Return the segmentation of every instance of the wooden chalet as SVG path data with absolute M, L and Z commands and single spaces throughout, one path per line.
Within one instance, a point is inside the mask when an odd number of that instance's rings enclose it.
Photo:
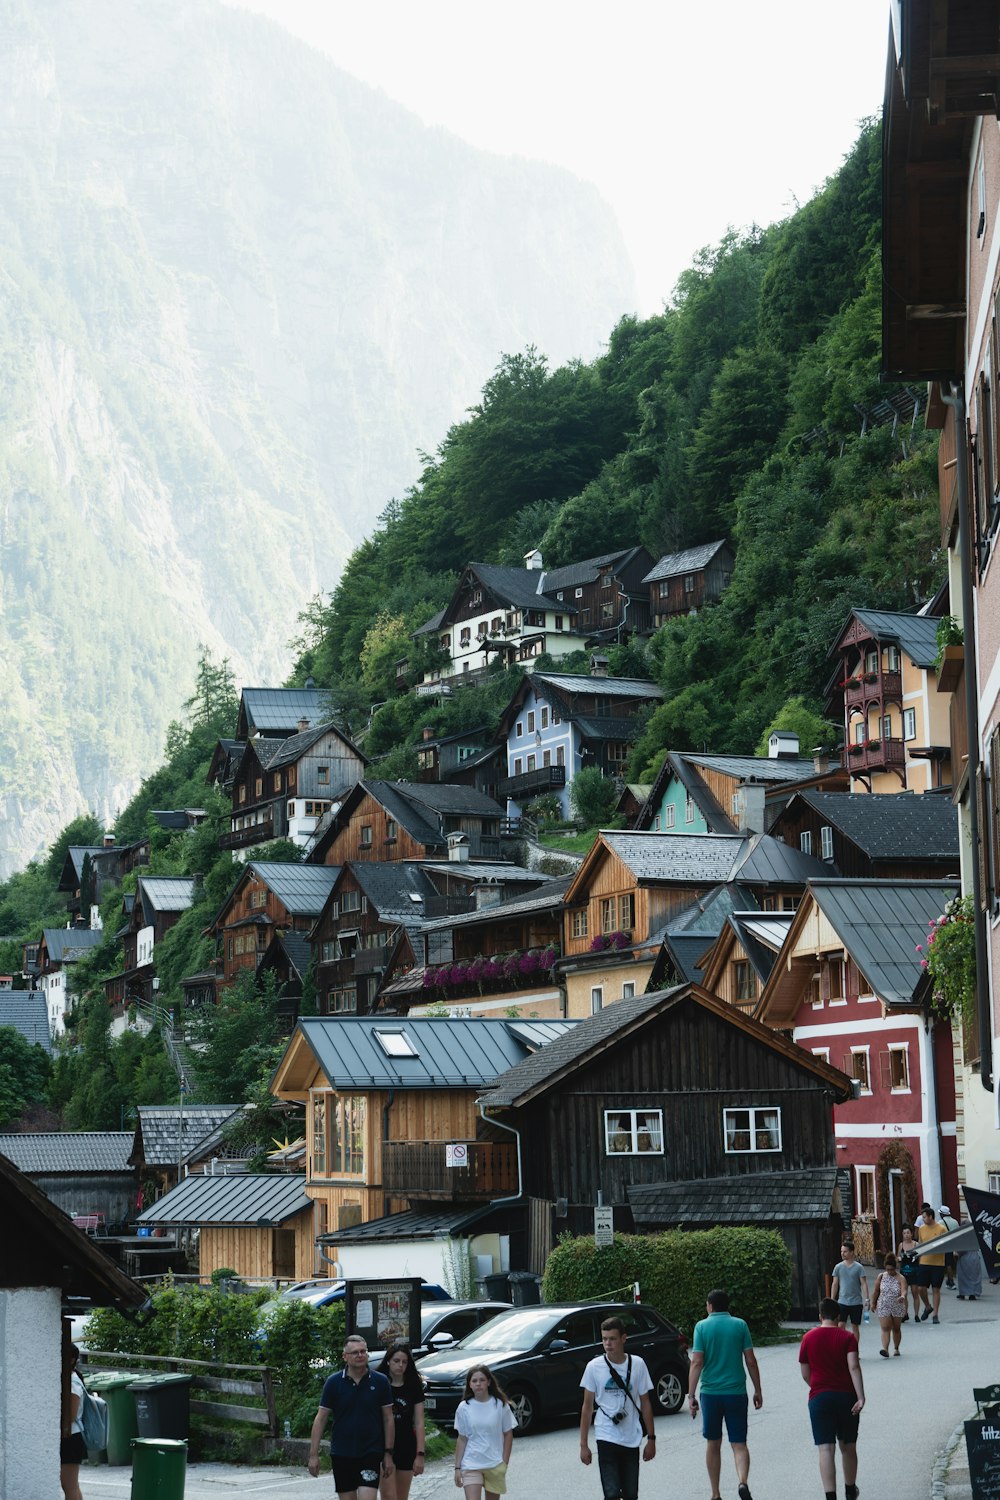
M 137 1121 L 127 1162 L 137 1170 L 147 1206 L 151 1198 L 161 1196 L 176 1183 L 185 1163 L 193 1158 L 200 1159 L 199 1150 L 205 1141 L 216 1136 L 216 1132 L 236 1116 L 240 1107 L 230 1104 L 186 1104 L 165 1106 L 139 1105 L 136 1110 Z
M 801 1048 L 839 1067 L 855 1080 L 858 1098 L 837 1106 L 834 1119 L 839 1165 L 851 1169 L 855 1212 L 882 1223 L 882 1250 L 896 1247 L 902 1227 L 922 1199 L 942 1203 L 957 1200 L 956 1103 L 952 1026 L 930 1015 L 920 958 L 930 922 L 939 916 L 958 888 L 949 882 L 811 879 L 759 998 L 754 1015 L 768 1025 L 789 1033 Z M 916 1202 L 903 1202 L 904 1179 L 911 1171 L 916 1184 Z
M 774 735 L 768 757 L 736 756 L 689 752 L 669 752 L 632 825 L 639 831 L 698 833 L 770 832 L 773 821 L 794 791 L 808 787 L 827 791 L 848 790 L 848 777 L 839 764 L 819 755 L 809 759 L 799 757 L 797 737 L 785 738 Z
M 342 864 L 365 859 L 383 861 L 453 858 L 456 863 L 468 859 L 502 860 L 513 833 L 500 804 L 470 787 L 443 783 L 415 783 L 362 780 L 353 787 L 319 833 L 308 854 L 309 864 Z
M 843 720 L 845 732 L 842 762 L 850 777 L 853 791 L 883 793 L 907 790 L 921 792 L 951 787 L 952 777 L 948 704 L 936 691 L 937 619 L 929 614 L 913 615 L 855 608 L 827 656 L 834 668 L 827 691 L 826 715 Z
M 703 988 L 747 1014 L 755 1014 L 760 994 L 772 971 L 795 914 L 791 911 L 770 912 L 733 910 L 729 915 L 717 938 L 702 958 L 700 982 Z
M 307 936 L 300 931 L 285 930 L 276 932 L 259 960 L 257 967 L 258 980 L 263 984 L 268 975 L 274 975 L 278 999 L 278 1015 L 285 1031 L 290 1032 L 299 1014 L 305 980 L 312 962 L 312 950 Z
M 139 1215 L 137 1224 L 160 1230 L 167 1228 L 196 1239 L 197 1272 L 203 1280 L 222 1268 L 231 1268 L 239 1277 L 251 1280 L 299 1280 L 326 1271 L 316 1251 L 317 1216 L 315 1202 L 304 1193 L 304 1177 L 285 1173 L 253 1174 L 244 1172 L 233 1175 L 190 1175 Z
M 821 863 L 765 835 L 664 834 L 602 831 L 566 890 L 562 971 L 565 977 L 568 1016 L 586 1015 L 612 1001 L 643 993 L 660 955 L 664 934 L 678 917 L 719 885 L 739 884 L 759 906 L 797 903 L 809 877 L 824 873 Z
M 862 796 L 804 790 L 795 793 L 771 826 L 772 835 L 809 854 L 815 854 L 830 867 L 828 873 L 853 878 L 896 878 L 935 879 L 957 877 L 959 866 L 959 832 L 957 814 L 949 797 L 883 793 L 874 801 Z
M 558 1036 L 568 1023 L 473 1019 L 341 1016 L 301 1018 L 272 1080 L 271 1091 L 277 1098 L 306 1108 L 307 1161 L 305 1191 L 316 1204 L 318 1233 L 327 1234 L 426 1202 L 487 1206 L 492 1199 L 518 1192 L 517 1156 L 510 1138 L 484 1128 L 476 1107 L 476 1095 L 509 1067 Z M 464 1147 L 465 1166 L 449 1165 L 449 1149 Z
M 124 925 L 121 930 L 122 946 L 122 970 L 104 981 L 105 997 L 118 1015 L 132 1002 L 152 1003 L 154 988 L 154 948 L 194 902 L 198 883 L 198 878 L 183 876 L 139 876 L 134 893 L 129 893 L 123 900 Z
M 134 1214 L 138 1187 L 138 1172 L 129 1159 L 133 1143 L 133 1132 L 29 1132 L 0 1136 L 0 1152 L 33 1182 L 46 1197 L 72 1219 L 94 1231 L 113 1232 L 124 1227 Z
M 245 742 L 258 738 L 287 738 L 313 726 L 330 722 L 329 691 L 314 686 L 312 679 L 307 679 L 306 686 L 293 688 L 243 687 L 235 735 L 235 742 Z
M 623 639 L 635 633 L 649 631 L 650 617 L 644 579 L 653 562 L 651 554 L 642 546 L 634 546 L 555 569 L 543 569 L 538 589 L 560 604 L 572 605 L 576 611 L 577 631 L 592 640 Z M 541 556 L 536 552 L 528 555 L 529 568 L 541 568 Z
M 519 1141 L 525 1217 L 529 1218 L 530 1269 L 541 1270 L 558 1232 L 592 1233 L 594 1203 L 613 1207 L 616 1227 L 623 1231 L 708 1227 L 722 1223 L 754 1224 L 779 1230 L 793 1260 L 793 1316 L 812 1316 L 842 1232 L 831 1106 L 852 1097 L 852 1082 L 835 1068 L 693 985 L 628 999 L 585 1020 L 512 1069 L 479 1096 L 484 1116 L 513 1128 Z
M 247 742 L 231 782 L 232 810 L 230 831 L 220 834 L 220 847 L 238 851 L 278 838 L 286 838 L 304 849 L 314 835 L 321 820 L 342 798 L 363 773 L 366 758 L 334 724 L 329 722 L 280 738 L 259 737 Z
M 255 973 L 275 934 L 286 931 L 308 933 L 322 910 L 339 872 L 337 867 L 256 861 L 247 865 L 206 932 L 216 938 L 221 962 L 221 971 L 217 985 L 218 989 L 226 987 L 246 972 Z
M 734 551 L 726 540 L 716 540 L 661 557 L 642 579 L 642 584 L 648 591 L 648 610 L 653 630 L 657 629 L 670 619 L 696 611 L 720 598 L 730 581 L 735 563 Z
M 99 923 L 99 908 L 105 894 L 135 869 L 148 864 L 150 847 L 148 838 L 126 845 L 118 846 L 110 833 L 100 846 L 70 846 L 67 850 L 57 889 L 66 893 L 68 910 L 74 922 L 85 927 Z

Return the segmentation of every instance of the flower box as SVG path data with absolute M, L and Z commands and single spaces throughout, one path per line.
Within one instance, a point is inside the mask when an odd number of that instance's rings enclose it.
M 938 667 L 936 688 L 938 692 L 953 692 L 957 690 L 962 678 L 964 667 L 964 646 L 958 645 L 945 646 L 943 651 L 940 666 Z

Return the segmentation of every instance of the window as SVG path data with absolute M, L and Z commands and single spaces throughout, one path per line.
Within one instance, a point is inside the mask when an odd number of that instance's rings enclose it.
M 833 830 L 831 826 L 825 825 L 820 829 L 821 851 L 821 858 L 825 861 L 830 861 L 834 859 L 833 836 Z
M 734 998 L 737 1003 L 755 1000 L 757 993 L 757 976 L 749 962 L 745 960 L 735 960 L 733 964 L 734 980 Z
M 470 603 L 473 605 L 479 605 L 482 601 L 482 591 L 479 589 L 474 589 L 470 595 Z
M 829 1063 L 830 1059 L 830 1049 L 826 1047 L 811 1049 L 814 1056 L 824 1063 Z
M 595 986 L 591 988 L 591 1000 L 592 1014 L 597 1014 L 603 1008 L 603 986 Z
M 523 737 L 523 725 L 522 721 L 518 720 L 515 725 L 515 737 L 519 738 Z
M 605 1147 L 607 1155 L 663 1154 L 662 1110 L 623 1109 L 604 1111 Z
M 916 738 L 916 712 L 915 708 L 905 708 L 903 711 L 903 738 L 907 741 L 912 740 Z
M 367 909 L 366 902 L 362 900 L 361 894 L 357 890 L 345 889 L 340 894 L 339 907 L 340 913 L 345 913 Z
M 832 1004 L 846 1004 L 845 969 L 844 955 L 833 955 L 826 961 L 826 975 L 828 987 L 828 998 Z
M 501 617 L 497 616 L 492 618 L 490 624 L 490 633 L 493 635 L 498 635 L 502 632 L 503 622 Z
M 575 589 L 575 598 L 583 598 L 583 588 L 579 587 Z
M 551 763 L 551 751 L 546 749 L 543 753 L 543 767 L 550 767 Z
M 556 597 L 559 602 L 563 602 L 564 598 L 564 591 L 561 590 L 557 592 Z
M 845 1069 L 849 1076 L 854 1078 L 860 1086 L 860 1091 L 865 1094 L 871 1094 L 869 1062 L 869 1050 L 867 1046 L 862 1048 L 852 1048 Z
M 247 793 L 247 789 L 245 785 L 240 785 L 239 790 L 239 803 L 244 804 L 246 801 Z
M 565 747 L 561 745 L 556 748 L 556 765 L 565 767 Z
M 874 1167 L 859 1167 L 855 1168 L 856 1174 L 856 1208 L 859 1215 L 873 1217 L 876 1212 L 876 1198 L 875 1171 Z
M 588 936 L 588 913 L 586 909 L 573 911 L 572 916 L 571 928 L 573 937 L 584 937 Z
M 250 894 L 250 907 L 254 910 L 258 910 L 266 907 L 267 897 L 266 889 L 253 889 Z
M 635 981 L 625 981 L 622 987 L 622 999 L 634 998 L 635 994 Z
M 526 768 L 529 773 L 536 769 L 536 756 L 532 754 L 527 756 L 526 763 Z
M 319 765 L 317 768 L 317 783 L 323 785 L 328 785 L 330 778 L 329 765 Z
M 471 643 L 471 627 L 463 627 L 460 632 L 460 648 L 468 648 Z
M 888 1075 L 887 1082 L 891 1090 L 895 1092 L 910 1092 L 908 1057 L 908 1044 L 890 1044 L 885 1061 L 886 1069 Z
M 371 847 L 373 840 L 372 825 L 362 825 L 360 831 L 360 843 L 362 847 Z
M 261 797 L 263 792 L 263 779 L 259 777 L 255 779 L 255 794 L 257 798 Z
M 601 899 L 600 904 L 601 930 L 605 935 L 615 931 L 616 900 L 614 896 Z
M 659 597 L 662 599 L 669 597 L 670 589 L 670 580 L 664 580 L 659 582 L 658 589 Z
M 556 631 L 563 631 L 564 627 L 564 618 L 561 614 L 554 617 L 554 627 Z
M 691 574 L 687 574 L 684 578 L 684 588 L 685 594 L 693 593 L 695 589 L 695 575 Z
M 877 648 L 873 648 L 868 650 L 865 655 L 865 671 L 869 674 L 877 674 L 879 663 L 879 654 Z
M 673 804 L 668 803 L 663 808 L 663 822 L 664 828 L 673 828 L 675 825 L 676 810 Z
M 812 835 L 811 831 L 807 830 L 800 834 L 799 844 L 801 852 L 808 855 L 812 855 Z
M 527 731 L 530 735 L 535 732 L 535 713 L 533 710 L 527 712 L 526 718 L 527 720 Z
M 513 765 L 513 775 L 519 775 L 522 773 L 522 759 L 519 757 L 515 757 Z
M 313 1142 L 312 1161 L 314 1174 L 321 1176 L 325 1175 L 327 1158 L 327 1096 L 323 1094 L 315 1094 L 312 1101 L 312 1132 Z
M 390 817 L 386 818 L 386 833 L 385 838 L 386 842 L 396 842 L 398 835 L 398 825 L 396 821 Z
M 780 1109 L 768 1107 L 724 1109 L 723 1116 L 725 1151 L 729 1154 L 776 1152 L 781 1150 Z
M 388 1057 L 418 1057 L 419 1053 L 409 1034 L 403 1030 L 387 1030 L 375 1029 L 374 1035 L 380 1046 Z
M 898 647 L 894 645 L 889 645 L 886 652 L 887 662 L 887 670 L 891 672 L 900 672 L 900 652 Z
M 604 588 L 610 587 L 612 583 L 612 575 L 608 572 L 604 572 L 601 577 L 601 586 Z
M 477 640 L 481 642 L 486 639 L 488 632 L 488 626 L 486 621 L 483 620 L 477 623 Z
M 619 930 L 631 932 L 635 925 L 635 898 L 633 892 L 619 897 Z
M 854 738 L 854 742 L 859 745 L 864 745 L 866 738 L 866 724 L 864 720 L 856 719 L 853 724 Z
M 274 790 L 276 793 L 282 791 L 282 774 L 280 771 L 274 773 Z
M 540 725 L 541 729 L 547 728 L 549 723 L 549 711 L 547 706 L 543 706 L 540 711 Z
M 688 793 L 685 803 L 685 823 L 693 823 L 695 814 L 695 805 L 692 797 Z
M 366 1112 L 366 1099 L 362 1096 L 339 1096 L 331 1111 L 330 1172 L 334 1175 L 362 1175 L 364 1171 L 364 1143 Z

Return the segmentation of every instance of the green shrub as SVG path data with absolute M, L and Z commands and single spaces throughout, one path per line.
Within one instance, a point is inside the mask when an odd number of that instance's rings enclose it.
M 597 1250 L 591 1237 L 564 1237 L 550 1255 L 545 1270 L 542 1290 L 546 1301 L 572 1301 L 617 1295 L 638 1279 L 643 1301 L 659 1310 L 690 1338 L 695 1323 L 705 1315 L 705 1295 L 715 1287 L 729 1290 L 733 1314 L 746 1319 L 756 1340 L 773 1335 L 791 1307 L 791 1257 L 778 1231 L 738 1227 L 718 1227 L 705 1231 L 676 1230 L 648 1236 L 616 1235 L 613 1246 Z

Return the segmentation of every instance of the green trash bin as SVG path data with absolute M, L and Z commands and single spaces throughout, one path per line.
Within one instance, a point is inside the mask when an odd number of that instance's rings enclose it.
M 183 1500 L 185 1486 L 187 1445 L 186 1441 L 160 1438 L 140 1438 L 132 1439 L 131 1447 L 133 1463 L 131 1493 L 131 1500 Z
M 135 1404 L 130 1388 L 133 1382 L 141 1378 L 141 1373 L 132 1371 L 100 1371 L 85 1376 L 85 1384 L 91 1392 L 101 1395 L 108 1405 L 109 1430 L 106 1453 L 109 1465 L 124 1466 L 131 1462 L 131 1442 L 138 1434 Z
M 133 1376 L 128 1388 L 134 1398 L 137 1433 L 140 1438 L 158 1438 L 187 1439 L 190 1428 L 189 1393 L 191 1377 L 185 1374 L 166 1373 L 155 1375 Z

